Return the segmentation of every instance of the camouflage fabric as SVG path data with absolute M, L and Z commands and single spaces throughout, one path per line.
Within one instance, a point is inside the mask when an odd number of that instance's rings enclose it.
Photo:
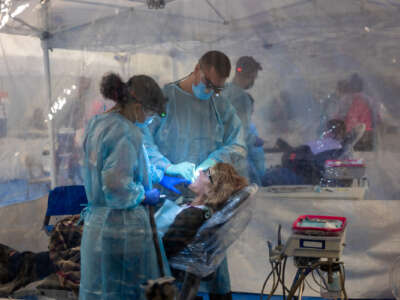
M 48 252 L 35 253 L 28 251 L 20 252 L 6 245 L 0 244 L 0 296 L 9 296 L 14 291 L 32 282 L 43 278 L 55 271 L 49 259 Z
M 73 216 L 67 217 L 57 222 L 52 232 L 49 245 L 50 258 L 56 267 L 57 271 L 57 275 L 60 285 L 63 287 L 71 289 L 78 294 L 80 281 L 80 248 L 83 229 L 82 223 L 76 225 L 80 218 L 79 214 Z

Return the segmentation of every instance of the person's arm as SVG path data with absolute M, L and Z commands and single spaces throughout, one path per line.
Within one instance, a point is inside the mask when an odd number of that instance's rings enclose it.
M 256 140 L 256 135 L 252 132 L 250 127 L 251 125 L 252 108 L 253 104 L 251 103 L 255 100 L 251 100 L 251 98 L 250 94 L 246 93 L 244 93 L 243 100 L 242 117 L 238 114 L 242 122 L 243 129 L 245 133 L 245 139 L 246 145 L 250 145 L 252 146 L 255 144 Z
M 173 223 L 165 234 L 163 238 L 163 242 L 167 257 L 172 257 L 179 253 L 182 249 L 192 241 L 198 230 L 205 221 L 204 210 L 200 208 L 194 207 L 189 207 L 189 208 L 182 210 L 175 218 Z
M 162 121 L 160 117 L 155 117 L 152 123 L 147 127 L 141 129 L 143 134 L 143 142 L 148 154 L 151 163 L 157 171 L 157 172 L 164 173 L 167 167 L 171 165 L 171 162 L 160 152 L 158 147 L 154 141 L 154 137 L 159 128 Z M 158 176 L 160 178 L 161 180 L 162 176 Z
M 235 163 L 234 159 L 241 158 L 245 158 L 247 154 L 247 148 L 245 144 L 245 140 L 244 131 L 242 124 L 233 107 L 227 100 L 222 98 L 223 99 L 216 99 L 215 101 L 217 112 L 222 122 L 224 127 L 224 131 L 223 146 L 216 150 L 211 153 L 208 157 L 209 159 L 213 159 L 220 162 Z M 216 103 L 217 101 L 221 101 L 221 103 Z M 232 158 L 236 156 L 233 160 Z
M 190 181 L 194 178 L 195 164 L 186 161 L 176 164 L 172 164 L 159 150 L 154 140 L 154 137 L 159 129 L 161 125 L 161 123 L 166 120 L 159 117 L 155 117 L 152 123 L 147 127 L 141 129 L 143 134 L 143 142 L 145 147 L 151 164 L 152 180 L 154 182 L 163 185 L 162 180 L 165 174 L 176 176 L 180 176 Z M 164 185 L 165 188 L 170 188 Z
M 119 209 L 123 209 L 135 207 L 143 201 L 144 197 L 144 188 L 141 183 L 135 182 L 134 173 L 134 168 L 138 166 L 138 159 L 144 159 L 140 154 L 135 143 L 134 139 L 139 137 L 139 135 L 135 136 L 135 132 L 132 132 L 132 128 L 124 124 L 117 124 L 113 130 L 109 130 L 104 139 L 101 151 L 104 152 L 98 154 L 104 157 L 103 167 L 101 171 L 102 187 L 107 205 L 112 208 Z

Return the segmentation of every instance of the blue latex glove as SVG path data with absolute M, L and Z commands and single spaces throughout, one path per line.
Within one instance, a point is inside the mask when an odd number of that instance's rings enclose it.
M 177 188 L 176 190 L 175 185 L 182 184 L 180 183 L 189 184 L 191 183 L 191 181 L 186 179 L 168 176 L 165 175 L 159 183 L 161 185 L 169 190 L 170 190 L 178 194 L 182 194 L 181 193 Z
M 257 136 L 256 137 L 254 144 L 255 147 L 260 147 L 264 145 L 264 140 L 260 138 Z
M 217 163 L 217 161 L 213 159 L 208 158 L 202 162 L 196 169 L 195 174 L 195 178 L 197 178 L 201 170 L 202 171 L 212 167 L 213 166 Z
M 145 198 L 142 203 L 142 204 L 149 205 L 153 206 L 158 204 L 160 201 L 160 193 L 158 189 L 154 188 L 150 190 L 145 192 Z
M 170 165 L 166 170 L 165 173 L 169 175 L 180 176 L 190 181 L 193 181 L 195 170 L 195 164 L 188 162 L 181 162 L 183 163 L 174 164 Z

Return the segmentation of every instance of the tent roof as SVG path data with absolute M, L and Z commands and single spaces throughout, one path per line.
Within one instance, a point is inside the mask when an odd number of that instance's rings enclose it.
M 400 6 L 397 2 L 390 0 L 381 1 L 367 0 L 354 1 L 342 0 L 331 1 L 323 0 L 273 0 L 269 1 L 249 0 L 168 0 L 165 9 L 148 9 L 145 0 L 116 0 L 111 4 L 106 0 L 49 0 L 48 20 L 49 44 L 52 48 L 122 51 L 130 51 L 138 47 L 170 42 L 174 43 L 197 41 L 210 44 L 223 40 L 233 39 L 237 41 L 247 40 L 255 37 L 265 41 L 266 46 L 270 43 L 277 43 L 294 39 L 303 39 L 327 37 L 327 32 L 333 34 L 361 33 L 366 30 L 390 33 L 391 29 L 399 27 L 398 15 Z M 42 7 L 37 0 L 6 2 L 6 8 L 1 17 L 2 32 L 26 35 L 41 36 L 45 28 Z

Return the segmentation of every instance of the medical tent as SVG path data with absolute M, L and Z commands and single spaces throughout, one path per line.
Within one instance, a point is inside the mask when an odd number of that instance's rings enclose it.
M 264 186 L 258 191 L 252 222 L 228 254 L 233 291 L 258 293 L 269 270 L 266 240 L 275 240 L 277 224 L 282 224 L 284 238 L 289 237 L 291 224 L 299 214 L 344 215 L 349 221 L 343 260 L 346 267 L 347 290 L 350 298 L 392 298 L 389 276 L 391 266 L 400 253 L 399 217 L 400 203 L 400 144 L 399 140 L 400 84 L 400 2 L 396 0 L 116 0 L 0 0 L 0 188 L 1 242 L 21 250 L 39 251 L 47 249 L 47 238 L 40 228 L 46 205 L 45 200 L 49 190 L 57 186 L 82 184 L 80 152 L 86 123 L 91 117 L 110 108 L 113 104 L 100 96 L 99 83 L 103 74 L 111 71 L 120 74 L 125 81 L 135 74 L 148 74 L 161 85 L 178 80 L 191 73 L 200 56 L 208 50 L 221 50 L 229 56 L 233 67 L 240 56 L 253 56 L 262 66 L 254 86 L 249 91 L 255 100 L 252 118 L 266 149 L 274 149 L 277 138 L 285 139 L 292 145 L 300 145 L 314 139 L 320 132 L 326 117 L 327 103 L 334 98 L 338 83 L 356 73 L 362 78 L 373 116 L 373 141 L 370 149 L 355 152 L 356 159 L 362 159 L 366 166 L 366 178 L 361 196 L 350 194 L 303 198 L 288 196 L 284 198 L 275 197 Z M 265 151 L 267 169 L 280 164 L 281 154 Z M 306 288 L 305 295 L 318 296 L 313 290 Z M 289 276 L 296 270 L 289 262 Z

